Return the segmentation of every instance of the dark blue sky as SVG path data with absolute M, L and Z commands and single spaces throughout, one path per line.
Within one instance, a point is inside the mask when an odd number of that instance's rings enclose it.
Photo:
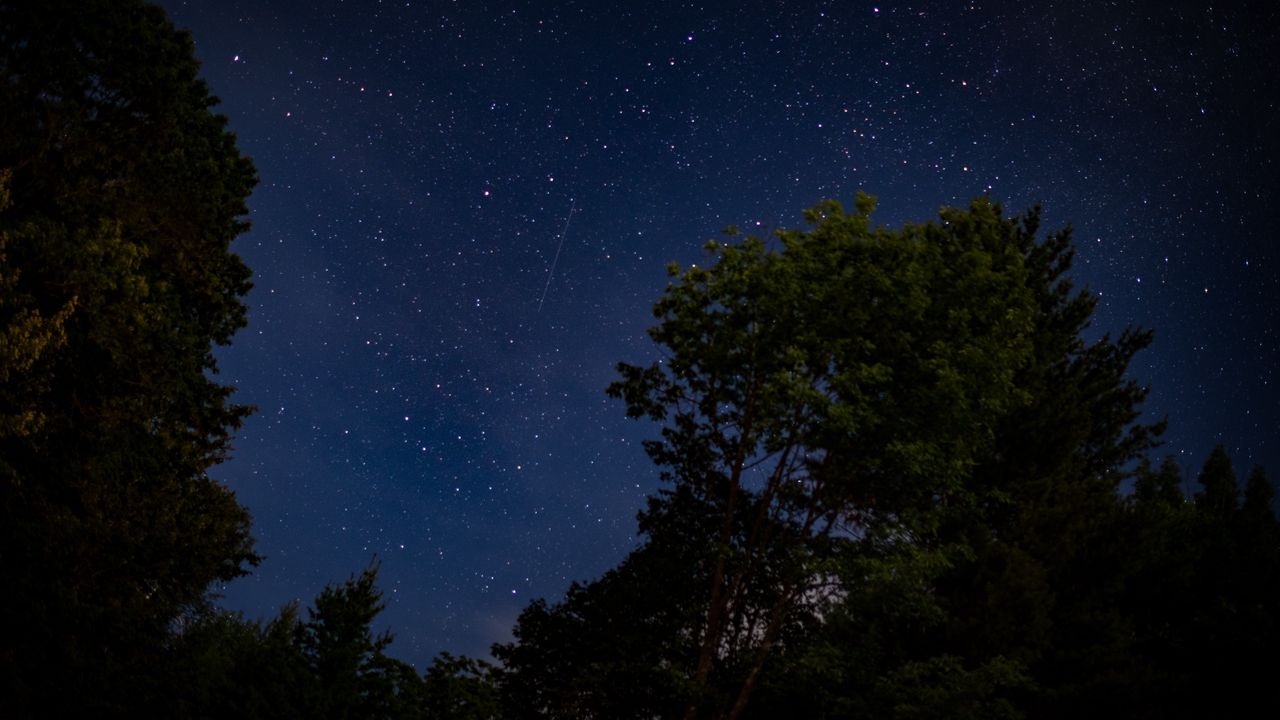
M 235 245 L 256 273 L 249 327 L 219 354 L 224 378 L 260 410 L 240 432 L 235 457 L 216 471 L 253 513 L 263 567 L 225 589 L 225 604 L 259 618 L 379 559 L 396 655 L 422 666 L 440 649 L 483 655 L 492 641 L 506 639 L 521 607 L 615 565 L 635 543 L 635 513 L 658 480 L 638 442 L 653 432 L 603 396 L 617 360 L 641 362 L 655 353 L 644 334 L 669 261 L 696 262 L 703 244 L 729 223 L 763 232 L 800 223 L 800 210 L 827 196 L 850 202 L 859 188 L 881 197 L 877 221 L 893 227 L 987 192 L 1013 212 L 1041 202 L 1047 229 L 1073 224 L 1078 251 L 1074 278 L 1101 298 L 1093 333 L 1117 332 L 1129 323 L 1156 329 L 1157 341 L 1134 363 L 1134 377 L 1153 386 L 1147 409 L 1170 420 L 1167 447 L 1192 475 L 1214 443 L 1225 442 L 1242 476 L 1255 461 L 1280 475 L 1280 276 L 1275 236 L 1280 223 L 1280 75 L 1266 52 L 1280 46 L 1275 3 L 993 2 L 945 3 L 788 2 L 680 3 L 162 0 L 179 26 L 191 28 L 207 79 L 262 180 L 251 200 L 253 230 Z

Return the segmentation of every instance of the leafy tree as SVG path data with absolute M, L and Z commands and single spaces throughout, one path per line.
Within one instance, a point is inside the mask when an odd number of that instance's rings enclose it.
M 1031 359 L 1017 369 L 1013 382 L 1024 400 L 998 419 L 992 442 L 978 449 L 967 483 L 966 503 L 952 503 L 938 518 L 935 534 L 916 533 L 909 549 L 900 545 L 892 554 L 865 541 L 854 545 L 836 572 L 846 579 L 843 602 L 826 613 L 814 636 L 784 655 L 776 671 L 779 680 L 766 688 L 761 717 L 771 716 L 768 707 L 794 707 L 806 697 L 820 703 L 808 714 L 832 717 L 887 716 L 996 716 L 1026 712 L 1051 717 L 1059 706 L 1108 696 L 1101 688 L 1125 670 L 1126 619 L 1111 610 L 1124 583 L 1126 549 L 1117 539 L 1124 520 L 1118 488 L 1130 474 L 1124 469 L 1151 447 L 1162 426 L 1135 423 L 1147 391 L 1124 377 L 1132 356 L 1148 344 L 1151 334 L 1131 330 L 1087 344 L 1082 336 L 1097 303 L 1089 293 L 1075 292 L 1067 275 L 1072 257 L 1069 229 L 1037 241 L 1038 211 L 1026 214 L 1012 240 L 1024 259 L 1026 283 L 1034 298 Z M 812 677 L 811 690 L 788 691 L 797 677 Z M 1164 491 L 1165 485 L 1139 480 L 1145 498 L 1150 484 Z M 934 704 L 920 702 L 929 693 L 946 700 Z
M 166 696 L 153 709 L 152 715 L 180 718 L 315 718 L 321 687 L 297 641 L 300 622 L 297 604 L 293 603 L 284 607 L 278 616 L 265 623 L 249 622 L 240 615 L 207 607 L 189 618 L 170 646 L 168 668 L 160 672 L 168 684 Z
M 621 365 L 623 379 L 611 387 L 633 414 L 663 421 L 662 439 L 646 446 L 670 484 L 640 517 L 647 544 L 599 581 L 576 587 L 558 606 L 534 605 L 522 616 L 514 645 L 497 648 L 505 692 L 533 689 L 514 704 L 534 716 L 671 716 L 684 697 L 684 716 L 775 716 L 782 713 L 832 717 L 1066 716 L 1134 703 L 1153 683 L 1133 638 L 1137 629 L 1126 588 L 1139 571 L 1163 579 L 1168 567 L 1135 565 L 1125 540 L 1164 543 L 1182 507 L 1177 466 L 1140 464 L 1164 426 L 1137 423 L 1146 390 L 1125 376 L 1131 360 L 1152 337 L 1133 329 L 1089 343 L 1082 338 L 1097 303 L 1067 279 L 1072 257 L 1069 229 L 1038 241 L 1038 211 L 1007 221 L 996 206 L 976 201 L 967 212 L 944 210 L 940 224 L 871 230 L 869 198 L 860 197 L 856 216 L 828 203 L 810 212 L 813 231 L 781 233 L 778 252 L 755 240 L 712 248 L 714 263 L 680 273 L 654 310 L 661 323 L 651 332 L 669 355 L 649 368 Z M 1163 507 L 1167 520 L 1145 537 L 1118 489 L 1135 476 L 1140 507 Z M 620 715 L 608 702 L 636 687 L 668 704 Z M 653 578 L 662 577 L 681 599 L 645 596 Z M 636 626 L 664 639 L 637 643 L 627 637 Z M 614 677 L 652 678 L 659 668 L 665 683 L 641 679 L 625 690 Z M 622 661 L 609 647 L 629 647 Z
M 715 530 L 714 519 L 686 494 L 678 491 L 663 504 L 665 512 L 644 516 L 641 526 L 649 539 L 618 566 L 590 584 L 572 584 L 564 600 L 553 605 L 537 600 L 521 613 L 515 629 L 515 642 L 493 646 L 493 656 L 502 664 L 497 674 L 507 718 L 645 718 L 678 716 L 691 696 L 687 669 L 697 659 L 696 631 L 705 615 L 705 605 L 700 601 L 713 557 L 704 539 Z
M 471 658 L 455 656 L 443 651 L 427 670 L 423 679 L 421 708 L 427 717 L 445 720 L 491 720 L 502 716 L 502 708 L 493 673 L 495 669 L 489 663 Z
M 66 343 L 65 324 L 74 307 L 74 302 L 69 302 L 48 317 L 42 315 L 41 310 L 18 296 L 17 291 L 21 270 L 9 263 L 5 252 L 11 233 L 0 231 L 0 316 L 5 324 L 0 329 L 0 405 L 3 410 L 0 420 L 0 437 L 26 437 L 37 431 L 43 423 L 45 414 L 38 401 L 41 395 L 48 391 L 48 378 L 30 372 L 50 353 Z M 13 170 L 0 168 L 0 214 L 10 209 L 11 201 L 9 190 Z
M 303 615 L 295 602 L 284 607 L 278 616 L 265 623 L 248 622 L 239 614 L 206 608 L 186 620 L 167 653 L 174 667 L 162 674 L 172 686 L 163 702 L 156 704 L 153 715 L 169 717 L 308 718 L 496 718 L 496 692 L 483 663 L 444 654 L 422 678 L 411 666 L 384 654 L 392 638 L 389 633 L 373 634 L 372 623 L 383 607 L 374 565 L 343 583 L 324 588 Z
M 0 556 L 9 588 L 0 604 L 0 709 L 121 713 L 156 692 L 149 683 L 176 618 L 200 602 L 210 582 L 233 579 L 255 563 L 247 512 L 206 471 L 226 456 L 229 437 L 250 409 L 229 402 L 230 388 L 216 383 L 212 345 L 226 343 L 244 322 L 249 271 L 228 245 L 245 228 L 245 199 L 256 180 L 251 162 L 240 155 L 197 71 L 190 38 L 172 27 L 160 9 L 137 0 L 52 0 L 0 4 L 0 513 Z
M 306 621 L 296 627 L 297 641 L 321 690 L 314 715 L 329 718 L 400 717 L 407 715 L 406 697 L 416 696 L 419 678 L 409 665 L 386 656 L 383 652 L 393 639 L 388 631 L 374 636 L 371 628 L 373 619 L 384 609 L 376 584 L 377 568 L 376 562 L 356 577 L 350 578 L 340 586 L 327 586 L 317 597 Z
M 696 661 L 688 670 L 695 696 L 684 716 L 740 716 L 771 653 L 801 609 L 832 588 L 823 563 L 833 543 L 853 535 L 868 535 L 890 545 L 933 533 L 948 508 L 972 503 L 965 481 L 1002 415 L 1026 400 L 1013 381 L 1018 370 L 1030 361 L 1033 307 L 1020 240 L 1028 229 L 986 201 L 975 201 L 968 211 L 943 209 L 941 221 L 892 231 L 870 227 L 873 199 L 860 194 L 854 215 L 830 200 L 805 213 L 813 229 L 778 233 L 781 250 L 771 253 L 760 239 L 708 247 L 714 259 L 708 268 L 672 269 L 674 281 L 654 308 L 660 323 L 650 334 L 670 355 L 647 368 L 623 364 L 610 394 L 626 399 L 629 414 L 663 422 L 662 439 L 646 446 L 665 477 L 716 520 L 704 600 L 706 616 L 694 631 L 699 646 Z M 661 500 L 649 513 L 665 512 Z

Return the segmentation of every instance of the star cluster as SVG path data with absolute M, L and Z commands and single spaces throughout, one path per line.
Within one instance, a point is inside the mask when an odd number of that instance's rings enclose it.
M 730 223 L 759 234 L 800 223 L 800 210 L 827 196 L 850 201 L 858 188 L 882 197 L 877 221 L 893 226 L 988 193 L 1013 213 L 1041 202 L 1047 228 L 1074 225 L 1077 281 L 1101 300 L 1093 333 L 1117 332 L 1130 323 L 1156 329 L 1157 339 L 1132 370 L 1151 386 L 1150 417 L 1171 420 L 1166 446 L 1192 475 L 1213 444 L 1226 442 L 1240 470 L 1257 461 L 1280 474 L 1276 250 L 1280 76 L 1264 61 L 1280 26 L 1273 4 L 983 2 L 898 5 L 857 2 L 660 3 L 356 1 L 313 4 L 271 0 L 162 0 L 176 23 L 192 30 L 205 75 L 262 180 L 250 202 L 253 227 L 235 246 L 255 271 L 250 326 L 218 354 L 225 379 L 258 408 L 219 475 L 252 511 L 264 566 L 224 589 L 226 605 L 261 617 L 379 559 L 397 655 L 423 666 L 440 649 L 484 655 L 490 642 L 505 640 L 521 607 L 613 566 L 636 543 L 634 515 L 659 482 L 639 443 L 652 432 L 603 395 L 618 360 L 640 362 L 656 354 L 644 334 L 669 261 L 695 263 L 706 240 Z

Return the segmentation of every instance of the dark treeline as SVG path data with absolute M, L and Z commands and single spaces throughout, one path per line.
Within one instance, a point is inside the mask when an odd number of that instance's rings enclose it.
M 142 0 L 0 0 L 0 562 L 0 716 L 428 718 L 1077 718 L 1092 715 L 1162 718 L 1276 714 L 1280 599 L 1280 538 L 1270 481 L 1254 466 L 1242 485 L 1222 445 L 1210 453 L 1193 485 L 1158 448 L 1163 426 L 1139 421 L 1146 391 L 1126 375 L 1151 333 L 1133 329 L 1090 343 L 1082 339 L 1096 302 L 1070 285 L 1070 231 L 1039 237 L 1037 210 L 1011 219 L 986 199 L 896 231 L 872 226 L 873 199 L 859 194 L 853 213 L 830 201 L 807 211 L 807 229 L 710 244 L 705 266 L 679 270 L 654 309 L 664 361 L 647 367 L 622 364 L 610 394 L 661 432 L 646 448 L 666 483 L 639 515 L 643 544 L 597 581 L 572 585 L 560 602 L 532 602 L 490 662 L 442 654 L 423 672 L 386 654 L 391 638 L 371 631 L 382 604 L 374 566 L 263 622 L 218 609 L 209 590 L 256 567 L 248 513 L 207 471 L 225 458 L 233 432 L 249 411 L 216 382 L 212 349 L 244 325 L 250 272 L 228 246 L 247 227 L 245 201 L 256 180 L 201 80 L 189 37 Z

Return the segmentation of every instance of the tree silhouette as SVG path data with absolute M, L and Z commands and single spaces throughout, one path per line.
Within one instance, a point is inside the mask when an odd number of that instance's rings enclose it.
M 1238 481 L 1233 467 L 1223 445 L 1219 444 L 1213 448 L 1197 480 L 1202 488 L 1195 496 L 1196 504 L 1207 511 L 1225 516 L 1236 510 L 1239 500 Z
M 245 227 L 245 200 L 255 180 L 252 164 L 241 156 L 198 73 L 189 36 L 174 30 L 160 10 L 137 0 L 0 4 L 0 340 L 0 558 L 8 580 L 0 619 L 0 708 L 97 714 L 118 712 L 144 702 L 172 625 L 184 610 L 200 602 L 210 582 L 234 578 L 255 562 L 247 514 L 228 490 L 205 473 L 226 455 L 230 434 L 249 410 L 229 402 L 230 388 L 216 383 L 212 345 L 227 342 L 244 321 L 249 271 L 227 246 Z

